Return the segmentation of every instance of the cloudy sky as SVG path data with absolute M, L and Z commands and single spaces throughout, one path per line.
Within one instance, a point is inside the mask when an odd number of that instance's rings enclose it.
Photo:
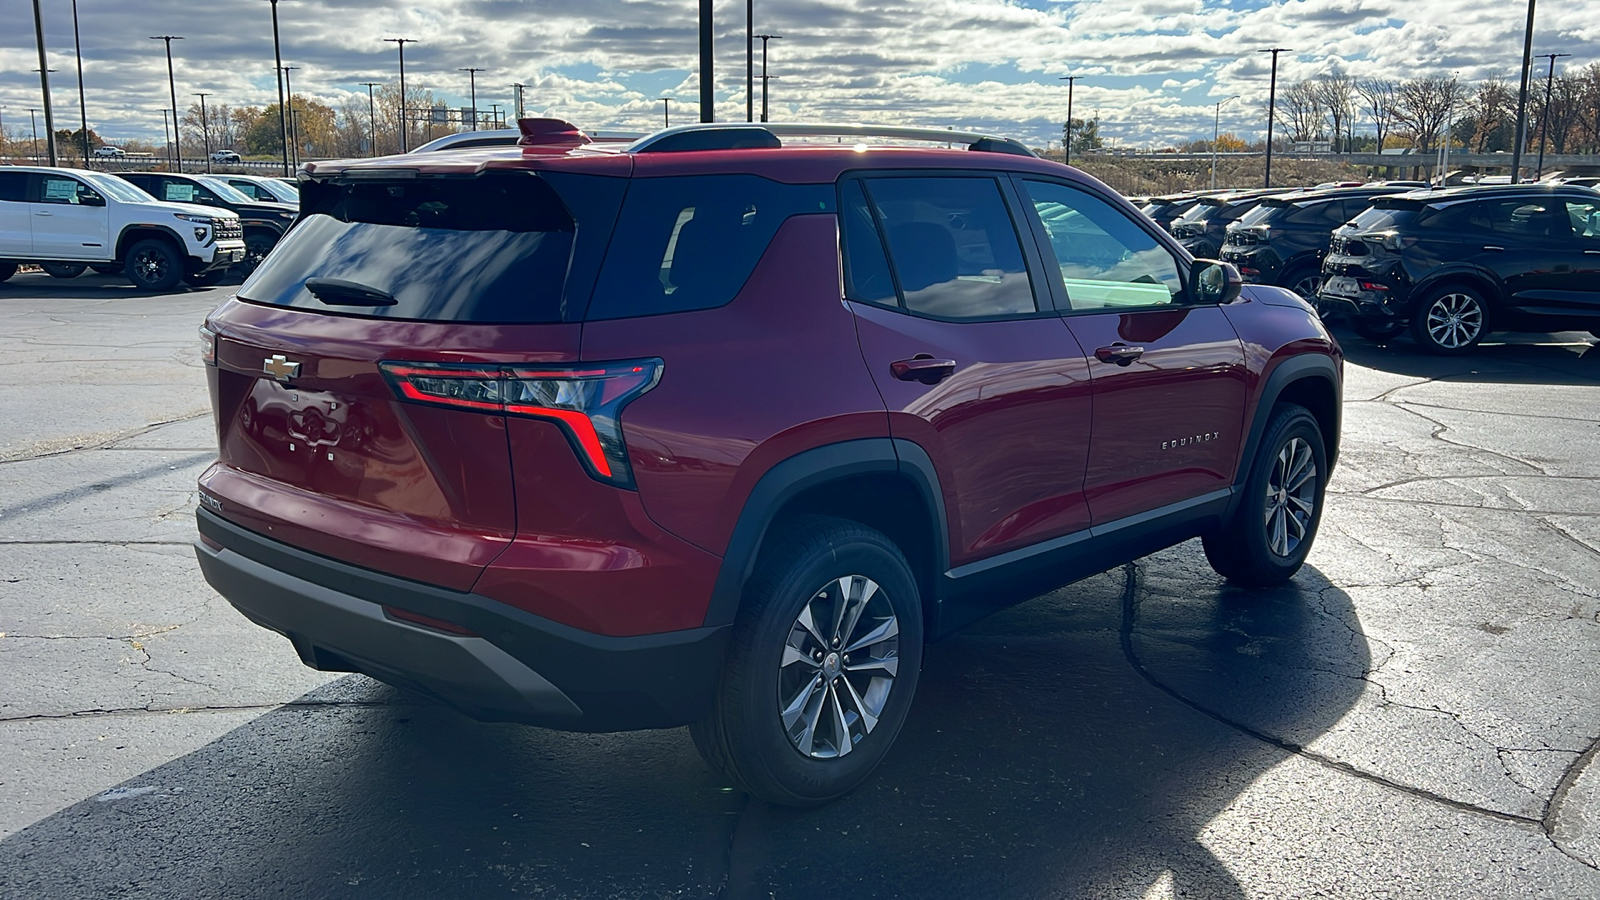
M 1404 77 L 1453 71 L 1466 80 L 1516 78 L 1526 6 L 1472 0 L 945 0 L 756 0 L 756 29 L 785 36 L 771 45 L 773 119 L 916 124 L 990 130 L 1040 144 L 1059 135 L 1068 97 L 1061 75 L 1078 74 L 1074 114 L 1102 116 L 1102 134 L 1126 145 L 1148 146 L 1209 136 L 1214 102 L 1237 93 L 1244 98 L 1223 108 L 1222 128 L 1253 139 L 1262 131 L 1268 57 L 1258 47 L 1294 48 L 1280 59 L 1280 81 L 1308 78 L 1337 65 L 1358 76 Z M 529 112 L 557 116 L 591 129 L 649 129 L 660 123 L 660 96 L 681 97 L 683 122 L 696 113 L 697 0 L 430 0 L 280 0 L 279 11 L 285 65 L 296 65 L 294 88 L 336 105 L 366 82 L 396 79 L 395 36 L 419 39 L 406 49 L 407 80 L 456 105 L 467 105 L 467 66 L 478 66 L 479 107 L 510 103 L 512 81 L 526 83 Z M 211 103 L 262 104 L 275 101 L 270 10 L 267 0 L 78 0 L 89 123 L 103 136 L 160 140 L 167 87 L 162 43 L 146 36 L 172 33 L 180 107 L 198 90 L 212 93 Z M 40 103 L 31 7 L 26 0 L 7 0 L 0 8 L 0 114 L 12 130 Z M 1592 0 L 1546 0 L 1538 9 L 1534 53 L 1568 52 L 1573 67 L 1600 60 L 1600 22 Z M 76 127 L 78 108 L 70 0 L 41 0 L 58 127 Z M 718 0 L 716 85 L 719 119 L 744 118 L 744 2 Z

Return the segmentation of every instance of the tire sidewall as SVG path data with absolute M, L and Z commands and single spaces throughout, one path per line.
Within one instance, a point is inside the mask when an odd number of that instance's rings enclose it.
M 1315 418 L 1304 407 L 1290 406 L 1274 416 L 1245 485 L 1245 493 L 1241 500 L 1238 519 L 1247 551 L 1266 581 L 1288 580 L 1302 566 L 1314 543 L 1324 509 L 1328 474 L 1326 453 L 1321 433 Z M 1306 536 L 1288 557 L 1278 556 L 1267 544 L 1266 517 L 1263 503 L 1271 473 L 1284 446 L 1295 437 L 1305 439 L 1311 448 L 1317 469 L 1315 506 Z
M 183 275 L 183 258 L 167 242 L 154 239 L 148 239 L 137 243 L 129 249 L 125 273 L 129 280 L 140 290 L 154 292 L 170 291 L 178 285 Z M 137 257 L 145 250 L 158 250 L 166 255 L 168 264 L 168 272 L 164 277 L 155 281 L 147 281 L 137 276 Z
M 1483 292 L 1474 287 L 1457 282 L 1440 286 L 1427 292 L 1411 317 L 1410 328 L 1413 339 L 1424 351 L 1440 355 L 1457 355 L 1472 352 L 1490 329 L 1492 317 L 1488 301 Z M 1471 341 L 1459 347 L 1451 348 L 1437 343 L 1428 331 L 1427 322 L 1429 310 L 1442 298 L 1450 294 L 1462 294 L 1472 297 L 1481 311 L 1483 321 L 1477 334 Z
M 744 653 L 738 667 L 746 681 L 736 700 L 729 723 L 744 738 L 740 743 L 748 758 L 739 761 L 743 770 L 790 796 L 793 805 L 810 805 L 831 800 L 863 780 L 884 758 L 902 726 L 915 693 L 922 660 L 923 632 L 919 593 L 903 558 L 886 539 L 855 537 L 844 542 L 819 546 L 766 586 L 766 601 L 755 615 L 735 626 L 746 631 L 734 641 Z M 899 648 L 900 667 L 877 727 L 843 757 L 816 760 L 800 754 L 782 727 L 777 686 L 783 647 L 802 607 L 825 584 L 844 575 L 864 575 L 875 581 L 886 595 L 900 623 Z

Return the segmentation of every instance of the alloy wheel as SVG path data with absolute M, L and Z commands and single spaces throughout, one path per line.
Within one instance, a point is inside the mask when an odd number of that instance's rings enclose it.
M 1480 301 L 1469 293 L 1451 292 L 1442 295 L 1427 308 L 1425 325 L 1429 336 L 1439 347 L 1452 350 L 1468 346 L 1480 337 L 1484 323 L 1484 314 Z
M 1281 448 L 1267 480 L 1265 502 L 1265 528 L 1268 548 L 1279 557 L 1288 557 L 1296 551 L 1309 534 L 1317 501 L 1317 468 L 1315 456 L 1309 443 L 1300 437 L 1294 437 Z
M 168 275 L 170 262 L 166 255 L 154 249 L 145 249 L 138 251 L 134 258 L 134 270 L 138 275 L 141 281 L 148 284 L 158 283 Z
M 779 717 L 791 743 L 801 754 L 816 759 L 838 758 L 847 754 L 878 725 L 899 671 L 899 622 L 885 592 L 871 579 L 859 574 L 843 576 L 824 585 L 803 605 L 786 640 L 778 674 L 777 699 Z

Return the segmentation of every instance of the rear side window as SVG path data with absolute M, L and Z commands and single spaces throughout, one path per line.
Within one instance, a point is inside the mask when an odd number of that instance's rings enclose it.
M 562 292 L 574 243 L 575 221 L 551 186 L 530 172 L 492 173 L 472 178 L 432 178 L 328 184 L 304 195 L 306 214 L 239 290 L 239 298 L 258 303 L 382 318 L 487 323 L 541 323 L 563 321 Z M 304 288 L 308 277 L 344 280 L 391 295 L 396 302 L 387 306 L 353 306 L 324 303 Z
M 744 285 L 782 223 L 792 215 L 834 212 L 833 185 L 787 185 L 750 174 L 635 178 L 631 180 L 588 311 L 588 319 L 616 319 L 713 308 L 729 303 Z
M 27 172 L 8 172 L 0 171 L 0 201 L 19 202 L 25 201 L 28 176 Z

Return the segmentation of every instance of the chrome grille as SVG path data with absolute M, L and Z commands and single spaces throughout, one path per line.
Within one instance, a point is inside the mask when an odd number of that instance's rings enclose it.
M 243 232 L 242 225 L 238 219 L 216 219 L 214 223 L 214 233 L 217 240 L 241 239 Z

